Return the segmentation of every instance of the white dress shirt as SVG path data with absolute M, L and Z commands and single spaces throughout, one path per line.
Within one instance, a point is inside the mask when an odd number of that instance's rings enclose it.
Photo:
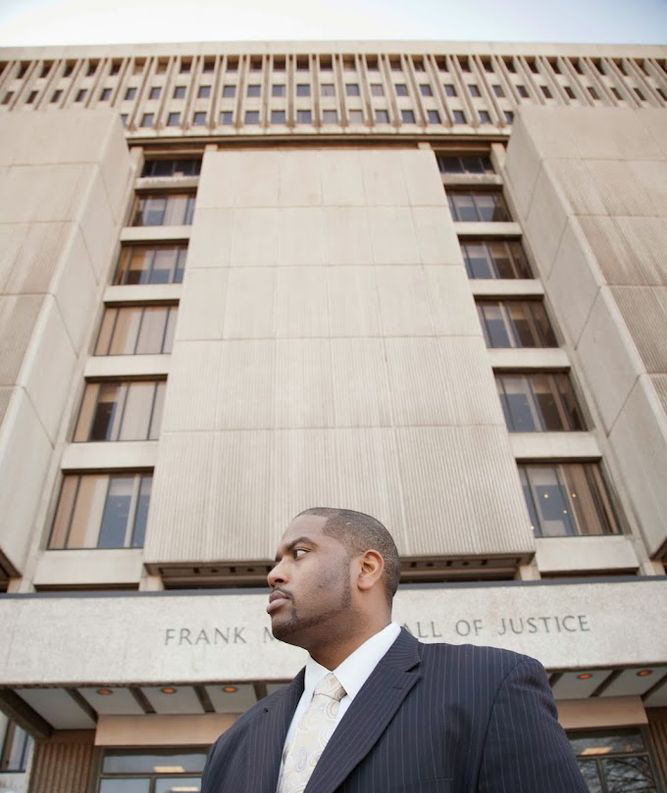
M 341 700 L 336 719 L 336 728 L 353 700 L 377 665 L 387 652 L 400 633 L 400 626 L 393 622 L 365 641 L 336 668 L 332 670 L 326 669 L 309 656 L 305 671 L 304 690 L 295 711 L 287 733 L 282 755 L 281 770 L 286 750 L 290 743 L 297 726 L 312 700 L 315 687 L 328 673 L 332 671 L 347 693 Z

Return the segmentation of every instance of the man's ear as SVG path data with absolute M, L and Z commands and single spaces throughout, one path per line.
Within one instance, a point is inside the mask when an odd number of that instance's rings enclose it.
M 384 571 L 384 560 L 381 554 L 374 550 L 370 549 L 359 557 L 359 573 L 357 579 L 357 586 L 362 591 L 368 591 L 374 587 L 381 579 Z

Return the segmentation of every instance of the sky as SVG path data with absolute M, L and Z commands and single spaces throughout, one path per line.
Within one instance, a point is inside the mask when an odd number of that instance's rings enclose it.
M 528 41 L 667 44 L 667 0 L 467 0 L 9 0 L 0 0 L 0 46 L 19 46 L 196 41 L 327 39 L 407 39 Z

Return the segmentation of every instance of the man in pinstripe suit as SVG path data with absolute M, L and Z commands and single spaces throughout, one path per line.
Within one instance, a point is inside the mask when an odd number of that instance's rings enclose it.
M 348 510 L 317 508 L 300 513 L 287 528 L 268 579 L 271 590 L 268 608 L 275 638 L 307 649 L 311 658 L 290 685 L 257 703 L 217 740 L 208 757 L 201 793 L 546 793 L 586 793 L 587 789 L 565 735 L 557 721 L 555 707 L 542 666 L 534 659 L 496 648 L 421 643 L 391 621 L 391 601 L 399 583 L 399 559 L 394 542 L 384 526 L 370 516 Z M 332 696 L 320 711 L 327 725 L 313 722 L 315 699 Z M 336 694 L 321 694 L 324 678 L 332 679 Z M 314 738 L 318 748 L 312 755 L 301 744 Z

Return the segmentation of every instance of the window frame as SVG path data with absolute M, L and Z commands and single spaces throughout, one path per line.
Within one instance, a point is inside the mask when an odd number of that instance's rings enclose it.
M 547 311 L 542 300 L 536 300 L 513 298 L 498 298 L 496 299 L 480 299 L 476 301 L 476 306 L 486 344 L 489 349 L 552 349 L 558 347 L 558 340 Z M 498 309 L 505 335 L 510 343 L 509 345 L 497 345 L 493 344 L 492 334 L 488 324 L 491 320 L 483 314 L 486 307 L 493 307 Z M 523 319 L 532 337 L 533 344 L 529 345 L 524 344 L 516 324 L 516 320 L 512 317 L 510 309 L 515 306 L 520 306 L 524 309 L 528 308 Z M 543 317 L 537 317 L 540 312 Z
M 483 239 L 463 238 L 459 241 L 462 255 L 468 276 L 472 280 L 521 280 L 532 279 L 533 275 L 527 257 L 519 239 L 495 239 L 491 238 Z M 473 263 L 474 259 L 471 254 L 472 246 L 480 246 L 484 248 L 487 267 L 485 274 L 477 275 L 478 271 Z M 498 262 L 502 260 L 495 255 L 493 248 L 504 247 L 505 256 L 504 261 L 508 262 L 510 274 L 500 269 Z
M 33 746 L 34 739 L 31 735 L 13 720 L 9 719 L 7 723 L 0 753 L 0 774 L 10 774 L 25 773 L 28 767 Z M 21 745 L 18 752 L 19 758 L 18 764 L 12 765 L 12 759 L 15 753 L 15 746 L 17 739 L 17 734 Z
M 164 304 L 147 304 L 121 305 L 106 305 L 100 324 L 93 354 L 94 357 L 114 357 L 120 355 L 157 355 L 170 354 L 172 349 L 174 336 L 174 328 L 177 317 L 178 309 L 178 303 Z M 138 352 L 142 339 L 142 333 L 145 326 L 147 310 L 163 309 L 165 313 L 159 349 L 146 352 Z M 130 345 L 132 351 L 126 352 L 110 352 L 113 348 L 119 321 L 122 312 L 134 312 L 139 314 L 133 338 Z M 106 344 L 102 344 L 106 338 Z
M 512 221 L 507 203 L 501 190 L 485 190 L 478 188 L 452 188 L 447 190 L 448 202 L 453 222 L 507 223 Z M 463 208 L 457 204 L 457 197 L 465 197 L 470 199 L 476 216 L 475 220 L 465 219 L 460 216 Z M 492 195 L 494 204 L 493 215 L 490 219 L 483 218 L 480 198 Z M 501 217 L 494 217 L 498 213 Z
M 583 432 L 587 429 L 572 382 L 567 373 L 551 371 L 503 371 L 494 373 L 496 385 L 508 432 L 513 433 L 566 432 Z M 542 401 L 546 397 L 550 399 L 559 426 L 550 426 L 552 417 L 544 412 Z M 543 380 L 546 386 L 546 390 L 538 392 L 539 379 Z M 521 412 L 530 419 L 530 426 L 522 423 Z M 520 388 L 508 390 L 513 381 L 518 381 Z M 512 397 L 523 399 L 523 405 L 517 406 L 517 400 Z

